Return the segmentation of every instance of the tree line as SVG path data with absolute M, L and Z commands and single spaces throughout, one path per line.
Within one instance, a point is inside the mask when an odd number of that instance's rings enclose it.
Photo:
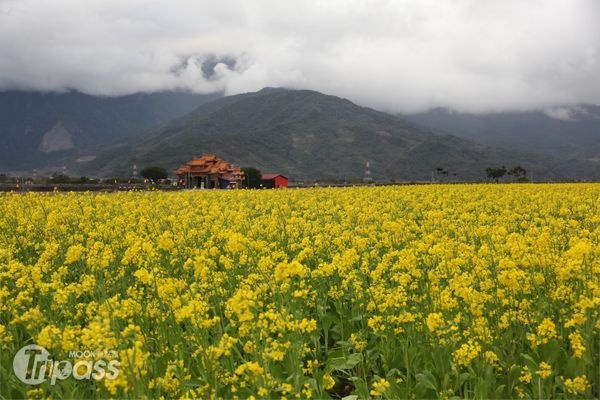
M 495 182 L 499 182 L 499 180 L 506 176 L 512 176 L 516 181 L 520 182 L 524 182 L 528 181 L 526 176 L 528 171 L 519 165 L 511 169 L 507 169 L 503 164 L 501 167 L 488 167 L 485 171 L 488 178 L 494 180 Z

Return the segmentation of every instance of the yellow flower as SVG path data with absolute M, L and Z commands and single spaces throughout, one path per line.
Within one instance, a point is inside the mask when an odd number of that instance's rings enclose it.
M 246 353 L 251 354 L 255 352 L 257 348 L 256 343 L 250 340 L 249 340 L 244 344 L 243 349 Z
M 134 274 L 134 275 L 137 279 L 139 281 L 144 284 L 149 284 L 151 283 L 153 278 L 151 273 L 149 271 L 144 268 L 139 268 Z
M 67 264 L 71 264 L 80 260 L 85 252 L 85 248 L 82 245 L 78 244 L 76 245 L 70 246 L 67 250 L 65 257 L 65 261 Z
M 37 388 L 33 389 L 27 390 L 27 398 L 32 399 L 43 399 L 45 398 L 44 393 L 44 389 L 40 388 Z
M 168 251 L 172 250 L 175 246 L 175 242 L 173 241 L 171 232 L 167 231 L 166 230 L 158 239 L 158 248 L 164 251 Z
M 442 332 L 442 328 L 445 326 L 445 322 L 443 317 L 441 313 L 433 313 L 429 314 L 426 320 L 426 324 L 429 330 L 433 333 L 437 335 L 438 335 Z
M 367 325 L 376 333 L 384 330 L 385 328 L 384 322 L 382 317 L 380 315 L 376 315 L 368 319 Z
M 328 374 L 325 374 L 323 378 L 323 384 L 325 389 L 328 390 L 332 389 L 335 385 L 336 382 L 332 376 Z
M 382 378 L 377 381 L 374 382 L 372 388 L 370 392 L 371 396 L 378 397 L 378 396 L 382 396 L 390 387 L 390 383 L 385 379 Z
M 532 379 L 532 375 L 531 372 L 527 366 L 524 366 L 522 369 L 521 375 L 519 378 L 520 381 L 526 383 L 530 383 Z
M 351 333 L 350 341 L 357 352 L 361 352 L 365 347 L 366 349 L 367 343 L 365 340 L 361 339 L 359 335 L 355 333 Z
M 542 378 L 545 379 L 551 376 L 552 374 L 552 367 L 548 364 L 544 362 L 539 363 L 538 371 L 535 373 L 538 375 Z
M 209 351 L 212 356 L 217 360 L 223 356 L 227 356 L 231 355 L 231 351 L 233 347 L 238 341 L 238 339 L 227 334 L 223 334 L 219 342 L 218 346 L 210 346 Z
M 492 351 L 488 351 L 484 352 L 484 357 L 486 361 L 490 364 L 495 365 L 499 360 L 499 359 L 496 353 Z
M 582 394 L 586 392 L 591 386 L 588 381 L 586 376 L 578 376 L 572 379 L 569 378 L 564 381 L 564 383 L 568 393 L 575 394 Z
M 12 336 L 7 330 L 5 325 L 0 324 L 0 348 L 7 348 L 8 344 L 12 341 Z
M 304 318 L 299 321 L 291 321 L 287 323 L 287 328 L 293 331 L 298 331 L 302 333 L 310 333 L 315 331 L 317 327 L 317 320 Z
M 573 332 L 568 335 L 569 339 L 573 353 L 576 358 L 581 358 L 585 352 L 586 348 L 583 344 L 583 339 L 581 335 L 577 332 Z
M 179 370 L 183 369 L 183 359 L 178 362 L 170 361 L 166 369 L 164 376 L 156 379 L 152 383 L 152 387 L 157 387 L 166 393 L 171 397 L 175 397 L 182 389 L 182 384 L 181 380 L 177 376 Z
M 47 349 L 51 349 L 56 346 L 60 347 L 61 337 L 61 330 L 57 327 L 51 324 L 44 327 L 40 332 L 37 337 L 37 344 Z
M 241 365 L 236 368 L 235 373 L 240 376 L 244 374 L 246 371 L 256 376 L 261 375 L 264 373 L 264 369 L 257 363 L 248 361 Z
M 311 386 L 308 384 L 304 384 L 302 390 L 301 389 L 301 394 L 302 398 L 307 399 L 308 399 L 312 398 L 313 394 Z
M 466 366 L 470 364 L 479 354 L 481 350 L 481 348 L 479 344 L 469 339 L 468 343 L 462 344 L 460 348 L 456 350 L 453 354 L 454 362 L 459 365 Z
M 290 263 L 285 262 L 278 264 L 275 270 L 275 277 L 276 281 L 282 281 L 292 277 L 298 277 L 302 278 L 308 274 L 308 269 L 297 261 L 293 261 Z
M 547 343 L 552 339 L 557 337 L 556 327 L 553 321 L 546 317 L 538 326 L 536 329 L 536 334 L 530 334 L 530 340 L 533 347 L 537 347 L 539 345 Z

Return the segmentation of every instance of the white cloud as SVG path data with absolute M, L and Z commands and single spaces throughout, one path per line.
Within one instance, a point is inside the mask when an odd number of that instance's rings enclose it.
M 572 109 L 571 109 L 567 107 L 555 107 L 553 108 L 549 108 L 544 110 L 544 113 L 548 116 L 552 118 L 564 121 L 568 121 L 572 119 L 575 114 Z
M 594 117 L 586 108 L 579 106 L 562 107 L 558 106 L 545 109 L 543 111 L 546 115 L 552 118 L 564 121 L 571 121 L 579 117 L 583 116 L 590 117 Z
M 120 94 L 142 91 L 185 89 L 200 92 L 224 90 L 228 93 L 257 90 L 265 86 L 283 86 L 314 89 L 349 98 L 358 103 L 390 111 L 409 112 L 435 107 L 446 107 L 472 112 L 536 109 L 549 109 L 564 105 L 600 102 L 600 3 L 596 0 L 306 0 L 203 1 L 199 0 L 144 1 L 139 0 L 0 0 L 0 89 L 75 90 L 98 94 Z M 236 58 L 236 65 L 231 69 L 224 64 L 215 67 L 215 74 L 208 78 L 201 68 L 203 61 Z

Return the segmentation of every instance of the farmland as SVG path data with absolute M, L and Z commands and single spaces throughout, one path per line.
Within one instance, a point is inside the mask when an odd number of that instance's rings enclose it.
M 296 190 L 94 193 L 0 194 L 0 395 L 6 397 L 109 397 L 322 398 L 351 396 L 381 398 L 450 398 L 455 397 L 502 398 L 598 398 L 600 379 L 600 184 L 444 185 L 304 189 Z M 33 343 L 42 346 L 60 361 L 76 350 L 117 351 L 120 373 L 113 379 L 63 379 L 34 386 L 24 384 L 13 374 L 13 357 L 20 348 Z

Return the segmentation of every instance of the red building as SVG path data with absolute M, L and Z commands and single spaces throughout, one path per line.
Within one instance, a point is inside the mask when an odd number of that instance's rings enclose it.
M 270 188 L 288 188 L 288 178 L 281 174 L 272 173 L 270 174 L 263 174 L 261 178 L 263 187 Z

